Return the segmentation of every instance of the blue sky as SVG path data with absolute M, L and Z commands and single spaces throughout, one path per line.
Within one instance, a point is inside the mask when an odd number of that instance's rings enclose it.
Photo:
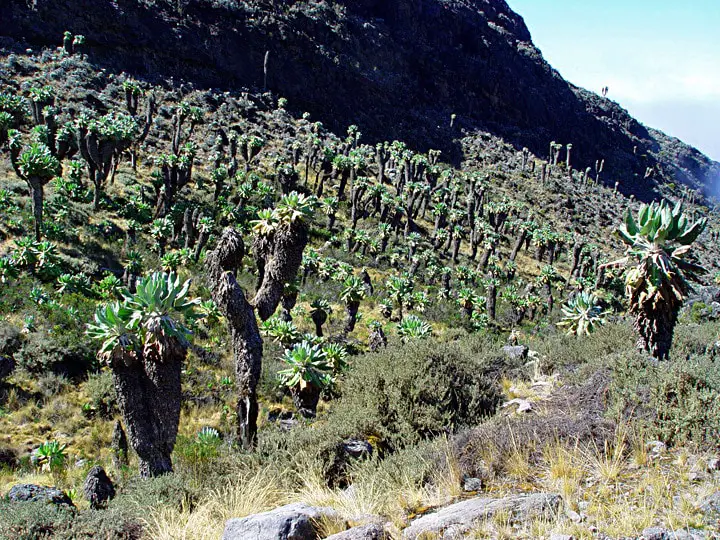
M 662 130 L 697 147 L 720 162 L 720 0 L 507 0 L 511 8 L 524 18 L 536 45 L 550 64 L 572 83 L 596 92 L 607 85 L 610 91 L 608 97 L 618 102 L 643 123 Z

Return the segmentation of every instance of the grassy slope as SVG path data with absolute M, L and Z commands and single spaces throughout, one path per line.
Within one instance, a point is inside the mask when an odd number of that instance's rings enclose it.
M 679 448 L 657 460 L 648 459 L 642 434 L 628 433 L 632 426 L 618 430 L 617 438 L 606 448 L 578 448 L 558 444 L 541 450 L 541 460 L 530 460 L 525 448 L 506 458 L 507 476 L 493 480 L 487 491 L 494 493 L 544 489 L 560 491 L 572 507 L 591 516 L 585 524 L 568 523 L 536 524 L 525 534 L 533 538 L 552 527 L 585 537 L 591 524 L 612 535 L 635 531 L 657 520 L 672 526 L 697 525 L 694 505 L 702 495 L 718 488 L 713 476 L 691 483 L 687 473 L 700 466 L 703 453 L 691 448 Z M 203 496 L 193 511 L 165 505 L 147 518 L 153 537 L 217 537 L 224 520 L 275 506 L 286 499 L 335 504 L 349 516 L 367 512 L 384 513 L 399 527 L 415 512 L 460 496 L 455 458 L 446 443 L 439 441 L 431 444 L 446 454 L 440 465 L 431 467 L 435 478 L 426 485 L 412 477 L 396 479 L 385 467 L 367 468 L 358 472 L 355 497 L 325 487 L 321 471 L 313 468 L 312 456 L 302 456 L 293 463 L 289 482 L 275 467 L 251 463 L 254 458 L 223 450 L 217 462 L 225 466 L 230 485 L 203 483 L 207 464 L 193 456 L 177 455 L 178 468 L 192 484 L 214 490 Z M 71 463 L 82 458 L 111 467 L 108 447 L 113 423 L 112 419 L 86 418 L 79 412 L 90 399 L 86 382 L 75 384 L 48 376 L 39 378 L 19 371 L 5 391 L 0 418 L 0 443 L 15 447 L 23 456 L 45 439 L 67 442 Z M 488 175 L 490 197 L 496 201 L 506 196 L 533 209 L 539 222 L 552 224 L 557 230 L 580 230 L 608 256 L 618 253 L 619 244 L 611 237 L 612 228 L 630 202 L 600 186 L 583 186 L 556 178 L 544 187 L 533 176 L 520 172 L 518 153 L 493 140 L 482 151 L 481 167 L 476 159 L 481 149 L 468 148 L 468 169 L 479 169 Z M 207 366 L 191 355 L 183 382 L 189 396 L 213 395 L 212 400 L 190 402 L 184 409 L 179 433 L 189 441 L 206 424 L 227 432 L 229 426 L 227 407 L 233 408 L 232 390 L 222 387 L 221 378 L 233 375 L 226 339 L 220 325 L 197 342 L 220 355 L 218 363 Z M 108 221 L 125 230 L 128 221 L 117 212 L 136 183 L 147 184 L 151 169 L 145 161 L 136 177 L 125 167 L 108 193 L 115 204 L 94 214 L 83 204 L 74 204 L 70 212 L 87 218 L 74 235 L 56 241 L 60 251 L 79 265 L 118 267 L 122 259 L 122 239 L 109 240 L 91 226 Z M 22 57 L 17 72 L 4 70 L 3 82 L 23 87 L 49 74 L 63 99 L 78 105 L 94 94 L 107 102 L 121 103 L 117 79 L 96 71 L 82 61 L 44 54 L 42 58 Z M 271 171 L 273 154 L 282 150 L 287 134 L 299 131 L 302 123 L 282 111 L 268 110 L 259 99 L 251 128 L 271 141 L 256 169 L 262 177 Z M 5 159 L 0 167 L 1 187 L 11 190 L 18 209 L 0 219 L 0 254 L 9 249 L 15 236 L 30 224 L 28 203 L 23 184 L 14 177 Z M 0 494 L 17 481 L 52 484 L 79 491 L 86 466 L 79 466 L 56 478 L 24 468 L 0 474 Z M 292 409 L 290 401 L 275 391 L 272 382 L 280 347 L 267 344 L 263 392 L 263 413 L 274 408 Z M 295 309 L 297 324 L 302 331 L 310 331 L 309 301 L 318 296 L 337 297 L 337 284 L 311 279 Z M 453 305 L 427 311 L 438 343 L 461 334 Z M 43 311 L 19 293 L 2 318 L 18 327 L 27 313 L 36 313 L 44 332 Z M 333 254 L 357 267 L 368 265 L 376 286 L 395 270 L 368 257 L 345 254 L 338 250 Z M 532 377 L 525 374 L 504 384 L 507 397 L 536 397 Z M 200 169 L 195 179 L 205 181 L 205 187 L 188 189 L 183 197 L 200 204 L 209 204 L 211 195 L 207 168 Z M 567 366 L 551 367 L 540 373 L 542 380 L 561 387 L 569 378 Z M 147 157 L 164 145 L 162 128 L 167 126 L 167 114 L 162 114 L 143 156 Z M 540 265 L 526 252 L 518 258 L 518 274 L 526 280 L 538 274 Z M 720 268 L 716 249 L 705 236 L 701 241 L 701 256 L 712 270 Z M 381 319 L 377 306 L 382 291 L 361 306 L 363 320 Z M 343 306 L 335 300 L 328 330 L 333 333 L 342 328 Z M 158 265 L 148 236 L 144 234 L 140 243 L 148 269 Z M 196 293 L 203 293 L 201 265 L 190 265 L 182 269 L 182 275 L 196 277 Z M 489 525 L 511 538 L 520 534 L 501 520 Z M 169 106 L 178 95 L 170 90 L 161 92 L 161 103 Z M 535 327 L 526 327 L 521 338 L 533 345 Z M 53 284 L 24 283 L 24 293 L 37 284 L 53 295 Z M 364 343 L 368 331 L 361 323 L 354 338 Z M 567 277 L 568 257 L 563 256 L 556 267 Z M 576 359 L 578 363 L 604 363 L 603 357 Z M 196 91 L 185 98 L 201 104 L 204 94 Z M 408 450 L 405 458 L 412 459 L 412 452 L 426 455 L 426 448 Z M 348 221 L 343 209 L 338 227 L 341 231 Z M 507 256 L 511 237 L 500 248 Z M 424 230 L 432 230 L 432 223 L 420 221 Z M 205 126 L 196 139 L 206 141 Z M 206 156 L 210 148 L 201 144 L 201 152 Z M 116 471 L 116 478 L 121 479 L 128 474 Z M 681 503 L 672 500 L 675 495 L 681 495 Z M 322 412 L 333 405 L 325 402 Z M 50 187 L 48 201 L 55 196 Z M 403 248 L 403 239 L 394 240 Z

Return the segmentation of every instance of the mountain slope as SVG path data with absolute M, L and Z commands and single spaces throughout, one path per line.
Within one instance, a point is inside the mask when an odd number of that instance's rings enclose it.
M 656 181 L 683 183 L 697 190 L 720 176 L 720 166 L 692 148 L 641 125 L 616 103 L 569 84 L 541 57 L 522 18 L 502 0 L 361 0 L 280 2 L 265 0 L 238 2 L 227 0 L 71 0 L 60 3 L 49 0 L 35 0 L 34 11 L 24 2 L 13 2 L 0 14 L 6 47 L 57 44 L 65 29 L 88 36 L 87 52 L 98 62 L 152 79 L 181 78 L 196 85 L 228 88 L 264 86 L 263 68 L 267 51 L 267 88 L 290 99 L 290 106 L 313 114 L 337 131 L 354 122 L 368 137 L 376 140 L 403 139 L 419 149 L 440 148 L 455 162 L 463 157 L 457 138 L 483 130 L 505 138 L 519 149 L 526 146 L 536 155 L 547 156 L 550 142 L 573 143 L 573 167 L 583 169 L 605 159 L 605 180 L 643 199 L 652 198 Z M 453 130 L 450 126 L 450 115 L 458 115 Z M 649 167 L 655 172 L 645 179 Z

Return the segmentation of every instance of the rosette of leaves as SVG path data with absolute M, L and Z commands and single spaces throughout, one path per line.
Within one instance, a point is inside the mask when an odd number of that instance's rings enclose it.
M 61 444 L 56 441 L 48 441 L 39 445 L 31 454 L 31 462 L 37 467 L 44 471 L 49 471 L 53 473 L 61 472 L 65 465 L 67 456 L 65 452 L 66 448 L 66 444 Z
M 563 319 L 556 325 L 561 328 L 565 328 L 568 335 L 574 335 L 578 336 L 589 335 L 607 322 L 607 316 L 611 313 L 608 311 L 604 311 L 599 304 L 599 300 L 596 295 L 590 292 L 582 291 L 571 298 L 566 305 L 562 307 Z
M 410 339 L 417 339 L 429 337 L 432 333 L 432 329 L 429 323 L 414 315 L 410 315 L 403 318 L 403 320 L 397 326 L 398 334 L 404 342 Z
M 317 406 L 322 390 L 332 383 L 331 372 L 332 368 L 328 362 L 326 352 L 318 345 L 303 341 L 285 352 L 282 359 L 289 367 L 278 372 L 281 384 L 290 389 L 297 410 L 304 418 L 315 418 Z

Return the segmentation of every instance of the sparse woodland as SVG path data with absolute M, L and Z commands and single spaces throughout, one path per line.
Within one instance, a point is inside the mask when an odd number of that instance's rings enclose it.
M 629 181 L 606 167 L 600 154 L 595 168 L 575 170 L 572 141 L 549 141 L 543 156 L 488 135 L 474 136 L 456 130 L 465 158 L 452 166 L 440 151 L 419 152 L 401 141 L 369 141 L 355 124 L 337 134 L 281 96 L 250 91 L 220 92 L 173 81 L 160 85 L 93 65 L 83 53 L 84 38 L 67 32 L 53 48 L 0 58 L 0 496 L 20 484 L 57 487 L 66 503 L 0 501 L 0 538 L 220 538 L 226 522 L 297 501 L 337 511 L 313 524 L 319 539 L 343 531 L 370 516 L 381 517 L 388 537 L 403 538 L 415 519 L 460 500 L 534 493 L 559 494 L 563 508 L 549 518 L 518 521 L 501 512 L 474 524 L 469 534 L 479 538 L 549 538 L 554 533 L 580 538 L 636 538 L 653 525 L 713 539 L 720 531 L 704 500 L 720 490 L 720 370 L 720 270 L 717 202 L 671 181 L 658 181 L 659 199 L 644 202 L 623 196 L 617 184 Z M 97 490 L 108 476 L 114 489 Z

